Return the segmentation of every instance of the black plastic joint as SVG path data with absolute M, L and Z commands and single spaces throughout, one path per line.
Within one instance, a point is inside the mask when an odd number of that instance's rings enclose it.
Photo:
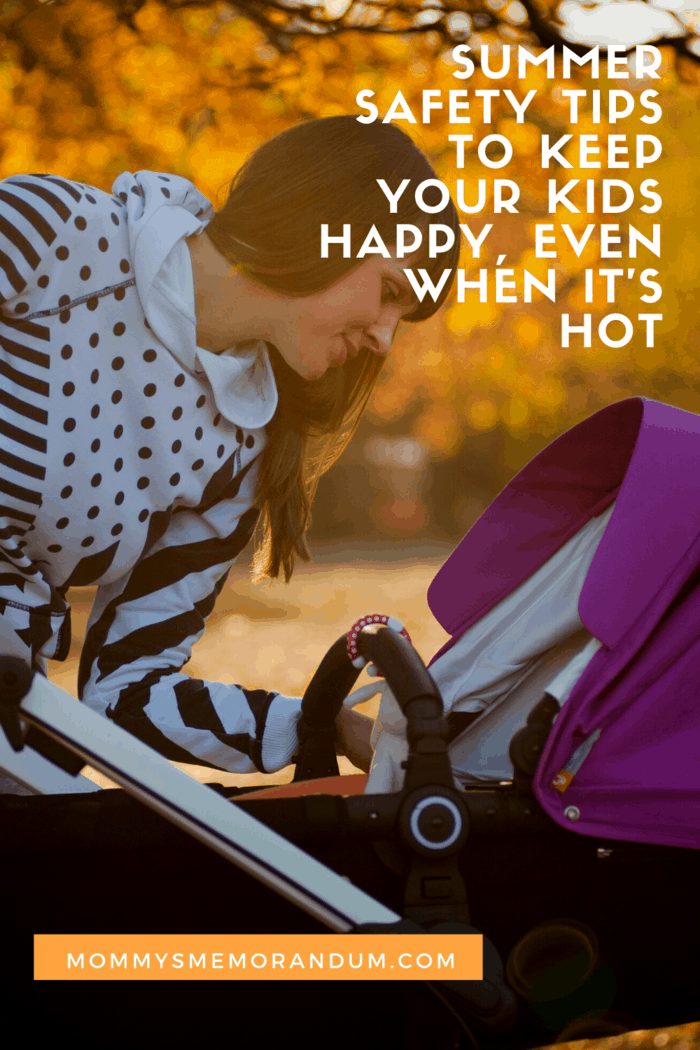
M 413 753 L 422 755 L 425 754 L 445 754 L 447 750 L 446 739 L 446 733 L 435 733 L 429 732 L 419 737 L 413 749 Z
M 447 722 L 445 718 L 441 716 L 437 718 L 415 720 L 407 725 L 407 737 L 409 745 L 413 746 L 415 742 L 427 737 L 434 738 L 440 738 L 443 742 L 443 750 L 449 735 L 449 730 Z
M 315 726 L 299 722 L 298 729 L 299 750 L 304 747 L 314 749 L 321 748 L 329 746 L 333 748 L 335 737 L 335 725 L 325 726 Z

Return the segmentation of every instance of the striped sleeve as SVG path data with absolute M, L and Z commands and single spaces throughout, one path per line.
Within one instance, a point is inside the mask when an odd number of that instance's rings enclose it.
M 34 561 L 24 552 L 42 499 L 40 483 L 44 475 L 45 439 L 8 421 L 2 414 L 6 402 L 16 402 L 13 406 L 16 418 L 20 407 L 28 413 L 32 406 L 30 402 L 17 399 L 6 389 L 0 389 L 0 652 L 4 655 L 18 656 L 42 673 L 46 673 L 46 658 L 64 660 L 70 647 L 70 611 L 64 597 L 51 585 L 42 571 L 43 561 Z
M 211 766 L 238 773 L 273 772 L 289 763 L 297 745 L 296 727 L 302 701 L 262 689 L 251 690 L 240 686 L 192 679 L 181 672 L 225 582 L 234 559 L 250 539 L 258 512 L 252 505 L 254 471 L 248 472 L 236 496 L 218 503 L 205 512 L 182 511 L 174 514 L 166 531 L 134 567 L 130 574 L 112 585 L 100 587 L 90 619 L 81 661 L 79 688 L 82 700 L 173 760 Z
M 3 308 L 13 300 L 28 299 L 39 289 L 35 272 L 72 214 L 65 201 L 78 192 L 62 180 L 18 175 L 0 182 L 0 652 L 18 656 L 45 672 L 45 658 L 64 659 L 70 642 L 69 608 L 63 598 L 42 574 L 42 563 L 33 562 L 24 552 L 42 502 L 46 471 L 49 383 L 48 329 L 21 317 L 30 310 L 29 302 L 19 302 L 11 313 Z
M 17 550 L 25 546 L 24 533 L 31 530 L 43 498 L 43 485 L 46 475 L 47 436 L 49 417 L 49 329 L 26 319 L 21 315 L 31 310 L 30 302 L 17 303 L 12 312 L 4 305 L 20 296 L 28 301 L 39 286 L 33 275 L 57 235 L 55 227 L 62 226 L 71 213 L 65 204 L 38 179 L 25 175 L 0 182 L 0 525 L 3 562 L 17 562 Z M 49 590 L 27 564 L 23 573 L 27 581 L 20 587 L 20 594 L 9 592 L 9 600 L 22 602 L 22 595 L 28 588 L 36 593 L 36 605 L 45 603 Z M 37 195 L 37 191 L 48 196 L 48 201 Z
M 33 276 L 44 256 L 68 221 L 72 213 L 67 201 L 80 200 L 80 194 L 75 187 L 64 180 L 53 176 L 23 176 L 17 175 L 0 182 L 0 305 L 27 293 L 33 282 Z
M 61 595 L 46 580 L 40 571 L 40 567 L 24 554 L 22 537 L 31 526 L 31 515 L 11 506 L 0 506 L 0 652 L 5 656 L 18 656 L 42 673 L 46 673 L 46 658 L 64 660 L 70 646 L 70 620 L 69 607 Z

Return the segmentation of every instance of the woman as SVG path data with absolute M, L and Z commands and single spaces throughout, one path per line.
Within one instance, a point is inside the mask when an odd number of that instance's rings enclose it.
M 413 189 L 435 172 L 406 135 L 390 124 L 363 125 L 351 117 L 333 117 L 288 130 L 259 148 L 232 181 L 227 202 L 219 212 L 184 178 L 150 172 L 124 173 L 115 182 L 113 195 L 50 175 L 13 176 L 0 185 L 0 372 L 3 378 L 0 394 L 0 645 L 43 668 L 45 658 L 64 659 L 71 643 L 67 587 L 98 585 L 81 659 L 78 691 L 83 700 L 174 760 L 207 764 L 234 772 L 277 771 L 293 758 L 301 700 L 260 689 L 199 681 L 180 674 L 231 567 L 259 521 L 258 576 L 291 576 L 295 555 L 308 559 L 305 537 L 314 485 L 351 437 L 401 319 L 419 321 L 435 312 L 450 288 L 419 304 L 402 269 L 408 266 L 455 270 L 457 248 L 433 261 L 421 256 L 346 258 L 338 245 L 322 260 L 319 228 L 326 222 L 333 237 L 350 222 L 355 253 L 374 225 L 386 246 L 395 244 L 397 222 L 426 228 L 429 221 L 449 224 L 460 239 L 455 207 L 427 215 L 416 205 Z M 394 214 L 376 181 L 380 177 L 395 191 L 404 179 L 411 180 Z

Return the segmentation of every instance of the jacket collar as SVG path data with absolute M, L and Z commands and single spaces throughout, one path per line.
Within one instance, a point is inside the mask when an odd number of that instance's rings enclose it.
M 150 328 L 177 361 L 191 374 L 204 373 L 209 381 L 218 411 L 232 423 L 251 429 L 263 427 L 273 418 L 277 405 L 277 391 L 266 345 L 263 341 L 252 342 L 241 348 L 233 347 L 222 354 L 214 354 L 197 346 L 197 330 L 191 260 L 185 238 L 202 233 L 214 213 L 211 204 L 188 180 L 178 176 L 142 171 L 135 174 L 124 172 L 115 181 L 113 191 L 122 201 L 126 212 L 130 251 L 137 291 Z

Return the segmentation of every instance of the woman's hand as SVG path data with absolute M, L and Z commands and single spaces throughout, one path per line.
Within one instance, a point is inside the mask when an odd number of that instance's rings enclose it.
M 347 757 L 355 766 L 365 772 L 369 770 L 373 754 L 370 740 L 374 723 L 373 719 L 350 708 L 343 707 L 335 721 L 336 732 L 335 741 L 336 752 Z

